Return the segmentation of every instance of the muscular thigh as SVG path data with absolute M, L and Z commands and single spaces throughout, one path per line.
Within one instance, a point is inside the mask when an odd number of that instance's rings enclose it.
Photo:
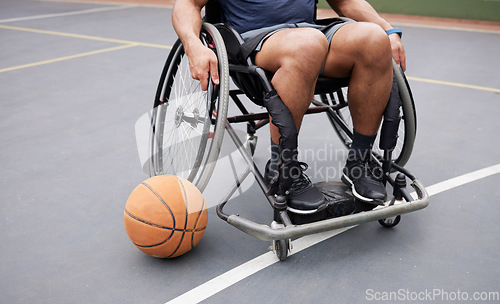
M 337 30 L 330 43 L 330 48 L 326 60 L 323 75 L 329 77 L 341 78 L 350 76 L 352 70 L 356 63 L 361 63 L 365 60 L 367 56 L 378 56 L 378 50 L 373 48 L 374 40 L 386 39 L 386 36 L 382 29 L 376 24 L 363 22 L 355 22 L 346 24 Z
M 318 62 L 322 64 L 328 51 L 328 43 L 325 36 L 319 30 L 311 28 L 292 28 L 278 31 L 268 38 L 264 42 L 260 51 L 256 53 L 255 59 L 255 63 L 265 69 L 271 72 L 275 72 L 284 65 L 299 65 L 306 69 L 309 65 L 316 67 Z

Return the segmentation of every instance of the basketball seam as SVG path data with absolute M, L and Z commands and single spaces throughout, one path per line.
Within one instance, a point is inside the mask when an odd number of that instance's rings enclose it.
M 200 211 L 199 212 L 194 225 L 194 229 L 196 229 L 198 223 L 202 213 L 204 209 L 205 203 L 204 197 L 203 199 L 203 203 Z M 194 244 L 194 238 L 196 230 L 191 234 L 191 249 L 193 249 L 195 245 Z
M 186 212 L 185 217 L 185 221 L 184 228 L 182 233 L 181 238 L 176 248 L 172 253 L 172 254 L 167 257 L 168 258 L 173 256 L 178 250 L 184 239 L 185 233 L 187 227 L 188 219 L 188 210 L 189 212 L 187 205 L 187 196 L 185 188 L 181 180 L 176 176 L 175 177 L 180 185 L 183 194 Z
M 148 188 L 161 202 L 167 209 L 169 212 L 172 218 L 173 222 L 173 227 L 175 227 L 175 217 L 172 211 L 168 205 L 158 193 L 149 185 L 144 182 L 141 183 Z
M 138 217 L 132 214 L 127 210 L 125 208 L 125 213 L 131 217 L 133 219 L 143 223 L 157 228 L 179 232 L 183 231 L 192 232 L 197 232 L 206 229 L 206 227 L 197 228 L 189 229 L 181 229 L 163 226 L 153 223 L 149 222 Z
M 150 222 L 149 222 L 136 216 L 132 214 L 127 210 L 125 208 L 125 213 L 131 217 L 132 218 L 138 221 L 151 226 L 162 229 L 169 230 L 173 230 L 175 231 L 177 229 L 170 227 L 163 226 Z

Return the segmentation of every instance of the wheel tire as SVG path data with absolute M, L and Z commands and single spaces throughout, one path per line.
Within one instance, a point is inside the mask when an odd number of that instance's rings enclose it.
M 274 242 L 274 247 L 276 254 L 276 255 L 280 261 L 285 261 L 288 255 L 289 241 L 287 240 L 278 240 Z
M 399 224 L 399 223 L 401 219 L 401 215 L 398 215 L 393 222 L 387 222 L 387 219 L 383 219 L 378 221 L 380 224 L 381 225 L 386 228 L 392 228 Z

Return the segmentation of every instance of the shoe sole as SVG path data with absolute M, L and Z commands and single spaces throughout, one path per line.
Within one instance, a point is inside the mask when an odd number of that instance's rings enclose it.
M 354 196 L 360 200 L 367 203 L 374 205 L 383 205 L 384 203 L 384 201 L 374 200 L 375 199 L 365 197 L 359 194 L 355 189 L 353 182 L 344 174 L 343 174 L 341 178 L 342 181 L 347 185 L 351 187 L 351 190 Z
M 324 203 L 317 208 L 313 210 L 302 210 L 293 208 L 288 206 L 287 209 L 289 211 L 296 214 L 307 215 L 313 214 L 323 210 L 327 208 L 328 204 L 326 203 Z

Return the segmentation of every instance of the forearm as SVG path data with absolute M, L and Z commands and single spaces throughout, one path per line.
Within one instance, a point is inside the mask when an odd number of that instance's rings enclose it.
M 192 48 L 199 47 L 201 43 L 199 35 L 202 25 L 201 9 L 207 1 L 193 0 L 177 0 L 174 6 L 172 16 L 172 23 L 177 34 L 183 44 L 185 49 L 189 57 L 189 50 Z
M 213 51 L 202 44 L 200 37 L 200 32 L 203 22 L 200 12 L 202 8 L 207 2 L 207 0 L 177 0 L 174 6 L 172 17 L 172 21 L 174 28 L 182 43 L 187 56 L 189 60 L 189 64 L 192 78 L 199 80 L 200 84 L 202 90 L 207 90 L 210 76 L 214 84 L 219 84 L 218 68 L 217 57 Z
M 381 26 L 384 30 L 388 30 L 392 28 L 391 24 L 382 18 L 369 3 L 364 0 L 327 0 L 331 7 L 341 16 L 347 17 L 353 19 L 357 21 L 365 21 L 375 23 Z

